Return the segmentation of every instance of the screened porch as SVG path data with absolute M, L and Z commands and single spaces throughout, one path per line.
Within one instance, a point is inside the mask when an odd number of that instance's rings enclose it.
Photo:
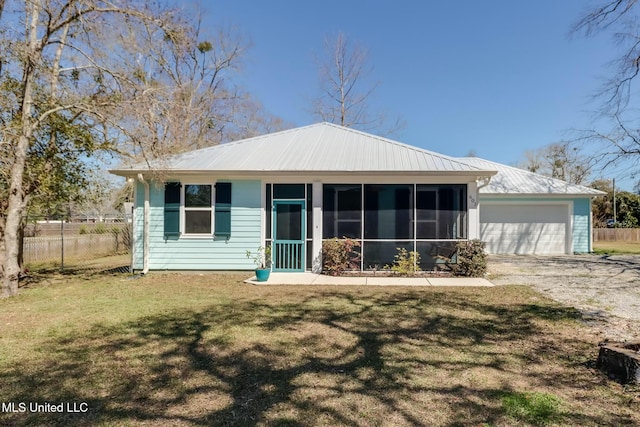
M 360 244 L 360 270 L 376 270 L 392 265 L 399 248 L 420 253 L 420 269 L 425 270 L 432 270 L 438 263 L 442 263 L 443 257 L 450 258 L 454 255 L 457 241 L 468 239 L 467 186 L 463 184 L 323 184 L 323 239 L 348 237 L 357 240 Z

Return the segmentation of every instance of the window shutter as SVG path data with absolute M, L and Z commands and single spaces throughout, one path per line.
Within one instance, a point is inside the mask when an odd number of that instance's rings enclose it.
M 231 233 L 231 183 L 220 182 L 215 185 L 215 226 L 214 235 L 218 237 L 230 237 Z
M 181 184 L 177 182 L 170 182 L 165 184 L 164 224 L 164 233 L 165 239 L 174 238 L 178 237 L 180 234 L 180 194 Z

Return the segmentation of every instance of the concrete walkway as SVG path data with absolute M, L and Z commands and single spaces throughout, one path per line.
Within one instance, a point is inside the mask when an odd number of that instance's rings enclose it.
M 259 285 L 341 285 L 364 286 L 471 286 L 486 287 L 495 286 L 490 282 L 483 278 L 432 277 L 379 277 L 381 276 L 359 277 L 331 276 L 315 274 L 307 272 L 301 273 L 277 273 L 271 272 L 268 282 L 257 282 L 255 276 L 244 282 Z

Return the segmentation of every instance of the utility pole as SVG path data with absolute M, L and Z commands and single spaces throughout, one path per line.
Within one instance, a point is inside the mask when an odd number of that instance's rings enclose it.
M 616 195 L 615 178 L 612 179 L 613 193 L 613 211 L 614 227 L 616 226 L 617 222 L 616 200 Z

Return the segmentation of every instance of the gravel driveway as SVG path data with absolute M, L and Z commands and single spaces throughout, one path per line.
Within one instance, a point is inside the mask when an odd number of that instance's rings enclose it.
M 614 255 L 610 256 L 594 255 L 534 256 L 490 255 L 489 260 L 489 280 L 497 285 L 512 284 L 521 284 L 531 286 L 559 302 L 577 308 L 584 314 L 586 322 L 598 330 L 603 339 L 620 340 L 640 340 L 640 255 Z

